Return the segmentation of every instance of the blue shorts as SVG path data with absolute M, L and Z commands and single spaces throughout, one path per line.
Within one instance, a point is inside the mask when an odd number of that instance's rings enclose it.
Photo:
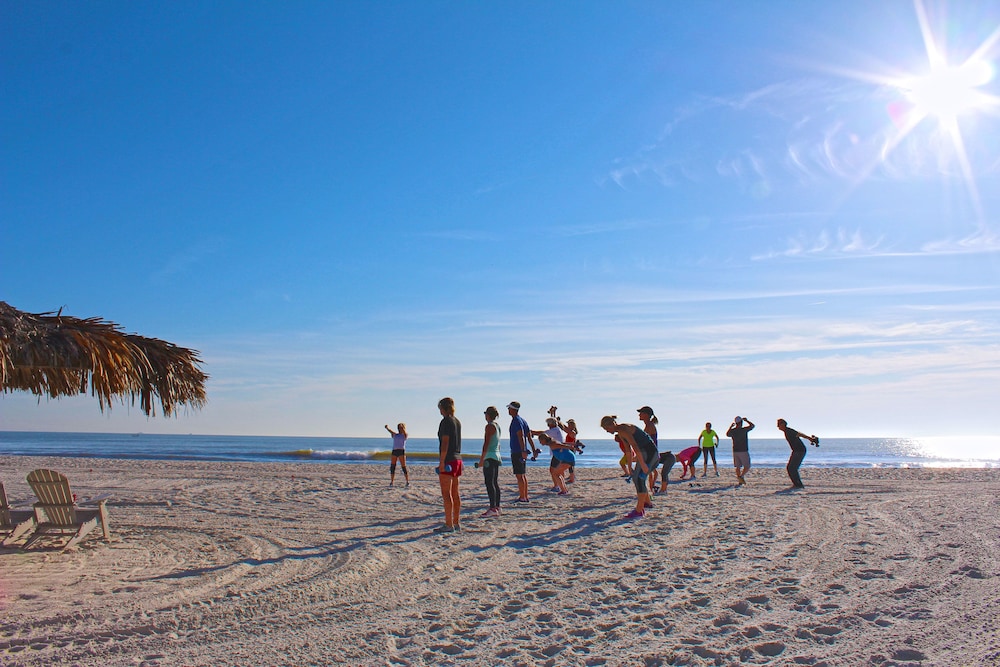
M 553 458 L 564 464 L 575 465 L 575 455 L 571 449 L 559 448 L 553 451 Z

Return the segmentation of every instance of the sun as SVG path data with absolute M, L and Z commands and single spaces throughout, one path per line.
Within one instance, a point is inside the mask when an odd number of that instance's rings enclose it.
M 897 92 L 900 102 L 890 104 L 888 109 L 895 128 L 887 134 L 880 154 L 882 162 L 920 126 L 930 123 L 929 131 L 944 138 L 945 142 L 937 144 L 942 147 L 950 144 L 950 152 L 939 154 L 942 160 L 955 160 L 961 171 L 964 183 L 981 225 L 985 219 L 975 177 L 963 134 L 962 119 L 974 120 L 977 115 L 1000 113 L 1000 97 L 987 92 L 995 74 L 991 59 L 996 57 L 996 51 L 1000 43 L 1000 27 L 996 28 L 969 56 L 953 65 L 954 55 L 939 45 L 921 0 L 915 0 L 914 4 L 927 56 L 927 66 L 923 74 L 910 73 L 892 77 L 872 77 L 872 79 Z
M 949 66 L 943 63 L 932 65 L 932 69 L 925 75 L 900 79 L 895 85 L 913 106 L 913 110 L 921 120 L 928 117 L 936 119 L 940 124 L 952 126 L 960 116 L 987 110 L 997 106 L 997 99 L 982 90 L 994 77 L 993 67 L 985 60 L 975 59 L 958 66 Z

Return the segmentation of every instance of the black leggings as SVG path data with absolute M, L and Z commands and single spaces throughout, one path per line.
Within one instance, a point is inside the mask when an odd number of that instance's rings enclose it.
M 705 461 L 704 463 L 707 468 L 708 458 L 710 455 L 713 465 L 717 465 L 716 456 L 716 446 L 711 447 L 702 447 L 705 457 Z
M 498 480 L 500 463 L 492 459 L 486 459 L 484 466 L 484 478 L 491 508 L 500 508 L 500 488 Z

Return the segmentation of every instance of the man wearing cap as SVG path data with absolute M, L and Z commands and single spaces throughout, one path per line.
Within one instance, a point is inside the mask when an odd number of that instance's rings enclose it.
M 528 483 L 526 473 L 526 461 L 528 457 L 529 445 L 536 458 L 539 451 L 535 446 L 530 429 L 526 421 L 519 416 L 520 402 L 513 401 L 506 406 L 512 419 L 510 426 L 510 447 L 512 466 L 517 480 L 519 497 L 514 502 L 529 502 L 528 493 Z
M 754 424 L 748 419 L 744 419 L 739 416 L 736 416 L 733 423 L 727 431 L 726 435 L 732 439 L 734 464 L 736 476 L 738 481 L 738 487 L 745 484 L 744 476 L 749 471 L 751 464 L 748 448 L 748 432 L 754 429 Z

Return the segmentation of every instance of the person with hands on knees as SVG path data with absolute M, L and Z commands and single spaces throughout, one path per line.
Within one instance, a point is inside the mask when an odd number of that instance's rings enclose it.
M 653 507 L 647 482 L 650 472 L 658 465 L 659 455 L 656 445 L 644 431 L 635 425 L 626 423 L 618 424 L 616 416 L 610 415 L 602 418 L 601 427 L 610 434 L 618 436 L 623 444 L 631 451 L 632 465 L 632 481 L 635 485 L 637 496 L 636 509 L 626 514 L 625 518 L 631 519 L 642 518 L 646 509 Z

